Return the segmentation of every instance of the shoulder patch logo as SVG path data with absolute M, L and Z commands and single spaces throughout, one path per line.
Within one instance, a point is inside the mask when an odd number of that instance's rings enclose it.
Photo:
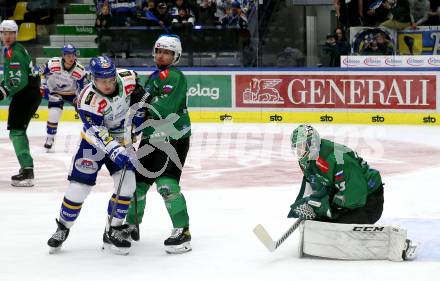
M 89 93 L 86 98 L 84 102 L 84 104 L 89 105 L 90 105 L 91 102 L 94 96 L 94 92 L 89 92 Z
M 343 170 L 339 171 L 335 174 L 335 180 L 338 181 L 342 181 L 344 178 L 344 174 Z
M 173 87 L 172 85 L 165 85 L 163 88 L 163 92 L 166 94 L 170 93 L 171 91 L 172 93 Z
M 165 80 L 169 75 L 170 70 L 168 69 L 165 70 L 160 72 L 159 76 L 160 78 L 160 80 Z
M 79 72 L 75 71 L 73 71 L 72 76 L 78 79 L 82 78 L 81 77 L 81 74 Z
M 125 86 L 125 91 L 126 95 L 130 95 L 133 91 L 135 89 L 135 85 L 131 84 Z
M 20 68 L 20 64 L 18 63 L 10 63 L 9 67 L 12 69 L 19 69 Z
M 131 72 L 129 71 L 122 71 L 124 72 L 120 72 L 119 75 L 121 77 L 126 77 L 131 76 Z
M 96 112 L 101 113 L 102 113 L 105 108 L 107 105 L 107 103 L 105 99 L 101 100 L 98 104 L 99 105 L 98 107 L 98 111 Z
M 319 157 L 318 157 L 316 161 L 316 164 L 317 166 L 322 172 L 327 173 L 329 169 L 329 166 L 328 162 L 327 162 L 323 159 Z

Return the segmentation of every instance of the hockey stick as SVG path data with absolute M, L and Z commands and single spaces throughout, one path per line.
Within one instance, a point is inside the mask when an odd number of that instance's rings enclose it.
M 117 202 L 118 202 L 122 185 L 125 175 L 127 167 L 127 164 L 125 164 L 122 170 L 122 173 L 119 182 L 115 198 L 115 201 L 113 205 L 112 204 L 112 209 L 111 214 L 108 221 L 108 225 L 109 229 L 107 230 L 106 228 L 106 231 L 109 231 L 114 216 L 116 211 Z
M 301 219 L 297 219 L 291 227 L 276 241 L 273 240 L 264 227 L 260 224 L 259 224 L 255 227 L 253 231 L 254 233 L 257 237 L 266 247 L 269 251 L 273 252 L 297 229 L 302 221 Z
M 139 226 L 138 211 L 138 207 L 137 194 L 135 190 L 134 195 L 135 211 L 135 223 L 137 230 L 139 238 L 140 240 L 140 231 Z

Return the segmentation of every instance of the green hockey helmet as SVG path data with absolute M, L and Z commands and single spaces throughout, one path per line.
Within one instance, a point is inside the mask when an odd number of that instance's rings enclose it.
M 317 131 L 310 125 L 306 124 L 302 124 L 295 129 L 292 133 L 291 138 L 291 144 L 292 150 L 297 157 L 299 162 L 301 166 L 305 167 L 309 160 L 315 160 L 319 154 L 321 139 Z

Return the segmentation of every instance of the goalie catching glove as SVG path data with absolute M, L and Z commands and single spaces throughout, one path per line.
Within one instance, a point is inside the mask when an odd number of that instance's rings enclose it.
M 330 209 L 329 196 L 325 190 L 313 193 L 309 196 L 300 199 L 290 206 L 291 209 L 288 215 L 288 218 L 299 218 L 303 220 L 313 220 L 316 218 L 325 218 L 330 219 L 334 218 Z

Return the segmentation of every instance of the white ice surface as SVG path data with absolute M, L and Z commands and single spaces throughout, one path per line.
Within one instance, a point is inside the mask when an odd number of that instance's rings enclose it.
M 310 258 L 299 259 L 296 252 L 298 233 L 294 233 L 278 250 L 272 253 L 268 252 L 252 233 L 253 227 L 259 223 L 263 224 L 275 240 L 294 222 L 285 218 L 298 190 L 298 186 L 292 186 L 287 176 L 285 186 L 257 186 L 253 188 L 239 188 L 239 182 L 234 186 L 223 186 L 219 184 L 209 189 L 183 189 L 190 214 L 193 252 L 181 255 L 169 255 L 165 253 L 162 242 L 169 235 L 171 225 L 161 198 L 154 190 L 147 195 L 147 209 L 141 229 L 141 241 L 133 244 L 130 256 L 116 256 L 100 250 L 109 191 L 92 192 L 84 204 L 82 211 L 60 253 L 56 255 L 49 255 L 46 242 L 56 228 L 54 220 L 57 216 L 63 195 L 63 189 L 52 192 L 41 192 L 36 188 L 26 191 L 14 191 L 8 186 L 8 179 L 0 178 L 0 281 L 33 280 L 41 281 L 60 280 L 119 280 L 160 280 L 193 281 L 228 280 L 232 281 L 253 280 L 348 280 L 352 281 L 371 280 L 440 280 L 440 187 L 439 183 L 440 159 L 425 169 L 414 168 L 412 172 L 386 177 L 387 188 L 385 195 L 385 207 L 381 222 L 396 224 L 407 228 L 410 238 L 420 241 L 422 245 L 418 260 L 412 262 L 368 261 L 338 261 Z M 380 135 L 382 139 L 422 144 L 434 147 L 440 147 L 440 129 L 436 127 L 392 126 L 316 126 L 323 135 L 335 135 L 345 139 L 347 127 L 358 131 L 360 135 L 369 133 Z M 230 130 L 237 131 L 250 127 L 265 131 L 284 130 L 288 133 L 295 125 L 275 126 L 249 124 L 245 125 L 229 125 Z M 58 131 L 60 135 L 77 134 L 79 123 L 63 123 Z M 195 124 L 194 132 L 217 131 L 221 125 L 211 124 Z M 29 136 L 44 136 L 44 124 L 34 122 L 29 131 Z M 51 175 L 49 171 L 44 177 L 54 177 L 65 185 L 66 175 Z M 31 142 L 34 158 L 39 157 L 38 144 Z M 7 130 L 0 130 L 0 139 L 7 138 Z M 10 169 L 9 165 L 17 164 L 0 164 L 0 169 Z M 65 163 L 70 164 L 70 155 Z

